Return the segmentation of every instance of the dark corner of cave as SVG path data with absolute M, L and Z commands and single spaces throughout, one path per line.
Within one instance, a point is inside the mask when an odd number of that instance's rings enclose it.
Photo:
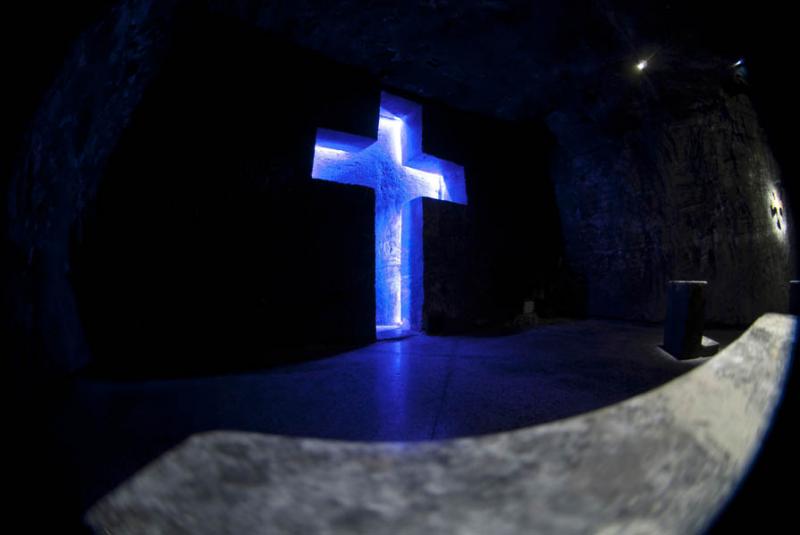
M 791 503 L 773 482 L 798 476 L 790 430 L 796 396 L 791 364 L 800 294 L 794 211 L 798 203 L 794 70 L 786 39 L 793 30 L 788 8 L 709 6 L 692 2 L 423 0 L 412 2 L 94 0 L 78 3 L 27 2 L 9 10 L 2 149 L 2 331 L 8 488 L 15 501 L 7 521 L 55 533 L 543 533 L 724 532 L 743 526 L 779 529 L 791 516 Z

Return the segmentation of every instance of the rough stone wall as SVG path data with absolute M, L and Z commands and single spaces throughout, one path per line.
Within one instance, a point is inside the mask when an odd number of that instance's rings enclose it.
M 85 210 L 96 196 L 98 186 L 106 172 L 108 161 L 156 74 L 162 71 L 178 26 L 192 13 L 203 10 L 203 4 L 185 1 L 120 0 L 102 20 L 83 32 L 66 55 L 63 66 L 30 122 L 8 182 L 4 238 L 2 256 L 7 259 L 2 268 L 4 329 L 13 334 L 12 347 L 14 366 L 66 371 L 77 370 L 87 363 L 89 353 L 72 282 L 74 271 L 70 256 L 71 244 L 82 241 Z M 321 125 L 365 134 L 362 114 L 352 113 L 352 106 L 341 106 L 319 111 Z M 341 83 L 327 86 L 330 93 L 345 100 L 350 93 L 362 94 Z M 374 111 L 379 93 L 375 91 L 375 102 L 362 98 L 356 105 Z M 284 161 L 305 147 L 292 142 Z M 208 36 L 209 45 L 224 49 L 224 43 L 214 43 L 215 34 Z M 316 72 L 311 74 L 330 79 L 330 72 Z
M 86 360 L 85 342 L 68 279 L 70 269 L 68 257 L 69 232 L 88 199 L 92 197 L 109 155 L 159 63 L 158 58 L 164 48 L 176 1 L 129 0 L 120 3 L 109 16 L 82 35 L 72 48 L 63 68 L 33 119 L 19 162 L 11 177 L 8 199 L 7 281 L 8 306 L 12 309 L 13 329 L 22 353 L 42 355 L 39 361 L 61 369 L 75 369 Z M 29 346 L 35 340 L 36 347 Z
M 603 0 L 565 0 L 532 2 L 528 0 L 423 0 L 404 2 L 389 2 L 369 0 L 300 0 L 292 2 L 269 2 L 262 0 L 210 0 L 209 5 L 212 10 L 242 19 L 344 63 L 364 66 L 385 84 L 424 98 L 440 99 L 455 107 L 509 120 L 538 115 L 562 92 L 559 83 L 567 72 L 591 75 L 604 69 L 607 61 L 615 61 L 619 52 L 619 36 L 615 34 L 612 11 L 625 11 L 618 7 L 612 8 Z M 661 13 L 663 6 L 648 6 L 645 12 Z
M 479 313 L 476 309 L 474 288 L 480 285 L 479 275 L 476 271 L 475 252 L 470 238 L 468 213 L 465 206 L 449 202 L 426 198 L 411 201 L 421 203 L 422 247 L 423 251 L 422 282 L 423 286 L 422 327 L 430 334 L 452 333 L 471 329 Z
M 363 66 L 388 85 L 493 117 L 532 121 L 546 111 L 560 147 L 554 176 L 570 265 L 584 280 L 590 314 L 659 320 L 663 313 L 664 281 L 677 276 L 709 279 L 709 319 L 731 323 L 746 323 L 763 311 L 784 309 L 784 284 L 794 271 L 789 264 L 793 227 L 789 217 L 785 239 L 775 234 L 768 198 L 780 177 L 747 96 L 700 75 L 708 66 L 686 66 L 664 70 L 670 78 L 659 79 L 656 68 L 638 88 L 644 96 L 627 99 L 630 79 L 603 86 L 603 75 L 636 58 L 642 47 L 622 15 L 602 2 L 422 2 L 407 9 L 357 2 L 296 2 L 289 5 L 245 0 L 210 5 L 292 41 L 327 54 L 344 63 Z M 31 124 L 8 189 L 5 298 L 19 354 L 43 354 L 62 369 L 75 369 L 83 363 L 85 346 L 69 281 L 69 235 L 102 175 L 106 162 L 161 59 L 179 1 L 121 0 L 106 19 L 79 37 Z M 551 231 L 534 227 L 520 234 Z M 683 58 L 699 55 L 690 49 Z
M 323 6 L 312 1 L 283 6 L 251 0 L 233 3 L 211 2 L 212 8 L 234 15 L 344 62 L 362 65 L 386 83 L 418 95 L 443 100 L 459 108 L 515 120 L 534 120 L 546 114 L 561 147 L 554 173 L 570 269 L 579 280 L 589 314 L 635 319 L 659 320 L 664 314 L 664 283 L 671 277 L 709 278 L 709 320 L 726 323 L 747 324 L 764 311 L 785 311 L 785 282 L 792 277 L 792 225 L 782 239 L 773 232 L 769 198 L 774 190 L 780 195 L 778 169 L 747 94 L 728 85 L 730 58 L 716 57 L 687 36 L 693 31 L 704 34 L 702 19 L 724 25 L 718 11 L 691 3 L 631 3 L 607 1 L 542 2 L 426 1 L 413 6 L 347 1 Z M 637 80 L 631 68 L 644 54 L 652 60 L 645 76 Z
M 585 311 L 590 315 L 658 321 L 665 317 L 665 285 L 668 279 L 708 279 L 706 320 L 728 324 L 748 324 L 767 311 L 786 311 L 789 280 L 793 273 L 791 246 L 794 231 L 788 209 L 780 213 L 782 190 L 779 170 L 745 90 L 720 61 L 677 67 L 664 60 L 659 71 L 638 78 L 608 80 L 602 90 L 567 110 L 552 113 L 547 119 L 558 140 L 557 161 L 553 174 L 569 266 L 579 277 L 585 299 Z
M 71 247 L 72 281 L 84 330 L 97 372 L 119 375 L 175 375 L 267 366 L 290 359 L 317 356 L 326 346 L 367 342 L 374 339 L 375 297 L 372 282 L 374 277 L 373 192 L 309 180 L 315 128 L 325 119 L 340 129 L 334 114 L 322 113 L 323 106 L 361 118 L 362 105 L 340 97 L 346 86 L 354 99 L 375 89 L 347 69 L 271 39 L 262 32 L 197 9 L 178 15 L 169 50 L 108 161 L 95 201 L 84 212 L 82 238 Z M 328 68 L 340 76 L 335 88 L 321 93 L 315 78 Z M 369 117 L 377 124 L 377 102 Z M 293 64 L 308 67 L 300 73 L 291 70 Z

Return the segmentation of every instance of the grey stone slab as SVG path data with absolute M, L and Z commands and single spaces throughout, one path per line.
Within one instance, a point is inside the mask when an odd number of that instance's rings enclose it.
M 790 361 L 797 319 L 770 313 L 758 319 L 745 334 L 711 360 L 662 387 L 603 409 L 544 425 L 474 438 L 420 443 L 367 443 L 304 439 L 224 431 L 196 435 L 169 452 L 97 503 L 87 514 L 87 522 L 99 533 L 131 534 L 136 533 L 495 533 L 695 533 L 703 530 L 735 488 L 754 457 L 781 394 Z

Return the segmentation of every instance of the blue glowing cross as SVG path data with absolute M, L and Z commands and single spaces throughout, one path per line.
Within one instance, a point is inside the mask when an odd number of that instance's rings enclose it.
M 467 203 L 463 166 L 424 154 L 421 149 L 422 131 L 422 111 L 419 105 L 384 92 L 381 96 L 379 124 L 377 140 L 324 129 L 318 129 L 315 148 L 312 178 L 370 187 L 375 190 L 376 324 L 379 328 L 408 326 L 407 307 L 403 307 L 402 274 L 403 255 L 402 244 L 403 226 L 402 209 L 407 202 L 419 197 L 427 197 L 463 204 Z

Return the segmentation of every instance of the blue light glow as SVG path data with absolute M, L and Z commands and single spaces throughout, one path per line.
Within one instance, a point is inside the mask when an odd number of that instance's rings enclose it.
M 376 279 L 376 324 L 380 326 L 408 326 L 412 306 L 404 302 L 402 274 L 403 258 L 402 236 L 412 230 L 406 226 L 422 223 L 402 218 L 404 205 L 416 198 L 425 197 L 467 204 L 463 167 L 422 153 L 422 111 L 420 106 L 404 99 L 382 93 L 377 140 L 324 129 L 318 129 L 311 178 L 371 187 L 376 193 L 375 225 Z

